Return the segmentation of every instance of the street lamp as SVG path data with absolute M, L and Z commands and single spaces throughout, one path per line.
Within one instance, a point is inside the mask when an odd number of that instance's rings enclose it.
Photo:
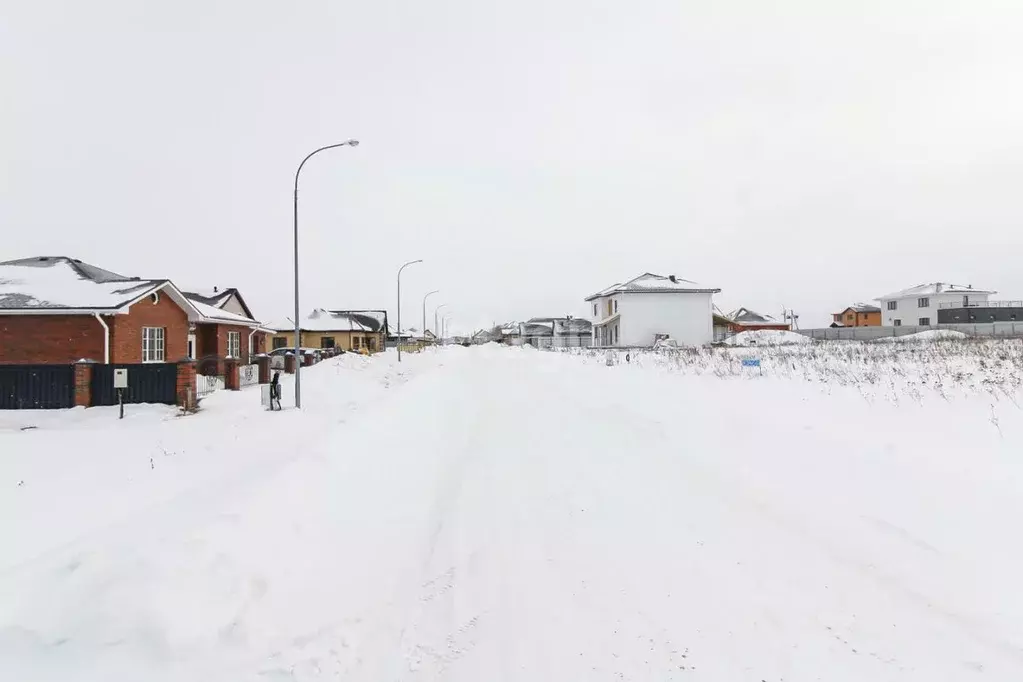
M 435 314 L 434 312 L 435 322 L 434 328 L 435 336 L 435 341 L 439 340 L 437 336 L 440 330 L 439 328 L 438 313 L 442 308 L 447 307 L 448 304 L 441 304 L 435 308 Z
M 411 265 L 424 262 L 421 259 L 420 259 L 407 262 L 400 267 L 397 274 L 397 318 L 398 336 L 397 340 L 398 356 L 398 361 L 401 362 L 401 289 L 400 280 L 402 271 L 407 267 Z
M 441 290 L 434 290 L 429 292 L 423 297 L 422 312 L 422 331 L 425 341 L 426 323 L 426 302 L 428 297 L 434 294 L 439 292 Z
M 295 402 L 296 408 L 301 408 L 301 397 L 300 370 L 302 366 L 299 294 L 298 205 L 298 190 L 300 173 L 306 162 L 317 153 L 330 149 L 346 146 L 355 147 L 359 144 L 358 140 L 351 139 L 344 142 L 325 146 L 317 149 L 307 155 L 299 165 L 295 175 L 294 190 L 294 297 L 295 329 Z

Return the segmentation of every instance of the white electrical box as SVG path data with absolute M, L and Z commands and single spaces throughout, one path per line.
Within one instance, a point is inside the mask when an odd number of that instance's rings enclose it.
M 115 389 L 126 389 L 128 386 L 128 370 L 123 368 L 119 369 L 114 369 L 114 373 L 113 380 Z

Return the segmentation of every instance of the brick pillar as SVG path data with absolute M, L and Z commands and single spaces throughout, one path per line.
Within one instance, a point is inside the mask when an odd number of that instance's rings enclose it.
M 239 363 L 237 358 L 229 358 L 224 360 L 224 379 L 225 389 L 230 390 L 240 390 L 239 375 Z
M 74 406 L 91 407 L 91 382 L 93 367 L 93 362 L 79 362 L 74 367 Z
M 268 384 L 271 380 L 271 358 L 266 355 L 261 355 L 256 357 L 256 362 L 258 366 L 258 379 L 260 384 Z
M 289 374 L 294 374 L 296 370 L 296 357 L 291 353 L 285 354 L 285 372 Z
M 196 404 L 196 361 L 188 360 L 177 363 L 177 373 L 176 386 L 177 404 L 186 409 L 193 409 Z
M 314 364 L 315 360 L 315 356 L 310 353 L 303 355 L 302 359 L 303 363 L 303 366 L 310 366 Z

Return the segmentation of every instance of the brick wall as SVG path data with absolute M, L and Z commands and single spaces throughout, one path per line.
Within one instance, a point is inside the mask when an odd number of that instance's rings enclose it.
M 111 363 L 142 363 L 142 327 L 162 327 L 165 331 L 165 362 L 177 362 L 186 358 L 189 323 L 185 312 L 164 292 L 160 292 L 156 304 L 150 296 L 130 307 L 128 315 L 117 315 L 112 318 L 111 331 Z
M 104 330 L 94 317 L 83 315 L 23 315 L 19 316 L 0 316 L 0 363 L 25 364 L 71 364 L 83 358 L 104 362 Z

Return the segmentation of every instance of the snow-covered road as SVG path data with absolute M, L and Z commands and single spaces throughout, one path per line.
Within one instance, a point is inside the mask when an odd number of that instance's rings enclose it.
M 576 357 L 497 348 L 455 349 L 409 357 L 401 369 L 384 357 L 307 371 L 308 410 L 269 415 L 231 395 L 217 396 L 198 416 L 99 426 L 94 418 L 65 429 L 51 414 L 31 432 L 0 421 L 4 561 L 0 565 L 0 679 L 37 680 L 522 680 L 1023 680 L 1023 553 L 1014 529 L 1022 513 L 1019 410 L 1005 412 L 993 426 L 989 402 L 931 400 L 897 405 L 796 382 L 683 377 L 637 365 L 611 367 Z M 117 456 L 94 444 L 70 458 L 57 445 L 86 436 L 129 443 Z M 150 461 L 153 438 L 164 455 Z

